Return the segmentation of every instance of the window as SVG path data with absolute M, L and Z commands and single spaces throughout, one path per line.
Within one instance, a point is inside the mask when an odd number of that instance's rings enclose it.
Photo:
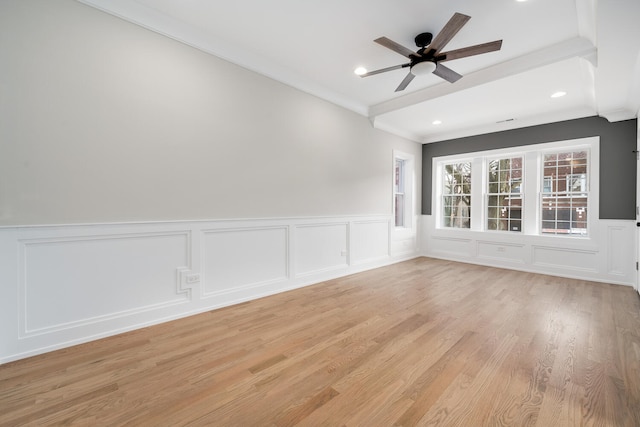
M 458 229 L 480 232 L 492 231 L 498 240 L 507 234 L 549 236 L 587 237 L 598 218 L 599 166 L 599 137 L 589 137 L 574 140 L 545 143 L 479 152 L 457 154 L 433 159 L 433 200 L 436 228 L 448 233 Z
M 443 227 L 464 228 L 470 228 L 471 210 L 471 162 L 448 164 L 443 167 L 442 210 Z
M 415 166 L 414 155 L 394 150 L 393 155 L 393 208 L 394 222 L 396 229 L 411 229 L 413 220 L 414 210 L 414 201 L 415 197 L 414 193 L 415 183 L 414 185 L 415 175 L 414 170 Z
M 543 175 L 545 182 L 550 181 L 550 186 L 543 185 L 541 209 L 542 224 L 541 231 L 545 234 L 556 234 L 587 235 L 587 211 L 589 194 L 587 184 L 588 158 L 589 150 L 579 150 L 544 154 Z
M 487 167 L 487 230 L 504 230 L 520 232 L 522 229 L 522 209 L 523 157 L 506 158 L 489 160 Z
M 397 158 L 395 159 L 394 180 L 394 191 L 395 221 L 395 227 L 404 227 L 405 223 L 405 160 Z

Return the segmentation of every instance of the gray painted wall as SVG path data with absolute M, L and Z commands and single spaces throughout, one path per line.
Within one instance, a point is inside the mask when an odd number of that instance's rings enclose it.
M 513 147 L 595 136 L 600 136 L 600 196 L 599 207 L 601 219 L 635 219 L 636 171 L 636 155 L 632 152 L 636 149 L 637 133 L 637 119 L 611 123 L 600 117 L 584 118 L 506 131 L 444 141 L 423 145 L 422 154 L 422 214 L 430 215 L 432 210 L 431 202 L 432 194 L 432 161 L 433 157 Z

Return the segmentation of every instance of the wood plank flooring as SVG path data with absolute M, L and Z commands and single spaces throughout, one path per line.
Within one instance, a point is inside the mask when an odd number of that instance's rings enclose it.
M 640 426 L 640 299 L 632 288 L 421 258 L 245 303 L 0 366 L 0 426 L 35 425 L 270 426 Z

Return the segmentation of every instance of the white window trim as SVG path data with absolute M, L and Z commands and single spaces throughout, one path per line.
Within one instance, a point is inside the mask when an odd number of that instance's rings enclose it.
M 435 216 L 435 228 L 439 234 L 453 234 L 475 232 L 508 234 L 516 236 L 527 235 L 549 238 L 572 239 L 590 239 L 593 231 L 595 231 L 599 217 L 599 149 L 600 137 L 591 137 L 537 144 L 439 157 L 434 157 L 432 161 L 432 210 Z M 589 213 L 588 220 L 589 236 L 561 235 L 541 234 L 541 217 L 540 208 L 543 180 L 540 173 L 544 153 L 580 149 L 589 149 L 588 178 L 589 197 L 587 209 Z M 523 156 L 524 185 L 522 189 L 523 201 L 523 214 L 522 233 L 487 229 L 485 203 L 487 192 L 486 174 L 487 158 L 509 157 L 507 156 Z M 443 227 L 441 203 L 442 197 L 442 169 L 445 164 L 465 161 L 472 161 L 471 229 L 463 229 Z
M 410 229 L 414 228 L 415 221 L 414 216 L 416 195 L 415 192 L 416 187 L 415 182 L 415 158 L 413 154 L 411 154 L 397 150 L 393 150 L 392 173 L 392 203 L 393 225 L 396 230 Z M 404 226 L 395 226 L 395 214 L 396 210 L 395 201 L 395 165 L 397 159 L 404 161 L 404 198 L 405 202 L 404 213 Z

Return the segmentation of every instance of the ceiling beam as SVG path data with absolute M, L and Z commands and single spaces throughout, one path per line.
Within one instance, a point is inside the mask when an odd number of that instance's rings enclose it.
M 591 41 L 582 37 L 575 37 L 538 50 L 468 74 L 454 84 L 446 82 L 410 93 L 369 107 L 369 118 L 374 119 L 378 116 L 460 91 L 484 84 L 540 67 L 575 57 L 582 57 L 594 62 L 598 51 Z

